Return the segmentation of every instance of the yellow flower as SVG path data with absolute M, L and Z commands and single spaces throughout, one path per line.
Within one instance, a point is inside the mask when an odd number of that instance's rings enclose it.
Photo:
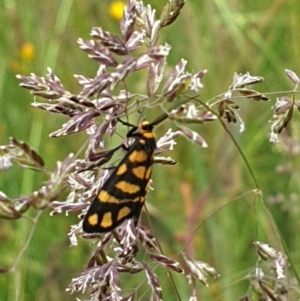
M 123 15 L 123 11 L 125 6 L 125 2 L 123 1 L 115 1 L 110 5 L 109 10 L 109 15 L 113 18 L 119 20 L 121 19 Z
M 23 44 L 21 50 L 21 58 L 23 61 L 30 62 L 34 58 L 35 52 L 35 48 L 33 44 L 29 42 L 27 42 Z

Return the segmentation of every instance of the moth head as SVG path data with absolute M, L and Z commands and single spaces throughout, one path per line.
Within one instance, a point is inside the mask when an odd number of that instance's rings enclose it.
M 140 123 L 137 128 L 137 131 L 142 134 L 144 133 L 148 133 L 153 131 L 153 126 L 151 123 L 150 125 L 148 121 L 144 121 Z

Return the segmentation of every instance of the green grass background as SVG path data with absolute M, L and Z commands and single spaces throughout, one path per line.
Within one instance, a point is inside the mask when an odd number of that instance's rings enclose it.
M 208 288 L 198 284 L 199 294 L 203 300 L 237 300 L 246 293 L 249 283 L 245 276 L 254 271 L 257 258 L 252 242 L 258 240 L 270 243 L 274 248 L 283 249 L 267 211 L 250 191 L 255 187 L 248 170 L 232 141 L 218 122 L 192 128 L 204 136 L 210 147 L 204 150 L 180 137 L 174 152 L 170 153 L 179 163 L 176 167 L 156 166 L 153 177 L 155 190 L 149 193 L 147 201 L 153 214 L 153 223 L 165 253 L 172 258 L 181 259 L 177 254 L 186 246 L 185 239 L 197 225 L 201 226 L 186 249 L 195 259 L 207 262 L 216 268 L 222 276 L 216 280 L 211 280 Z M 49 134 L 57 129 L 66 120 L 62 117 L 35 109 L 29 105 L 35 99 L 20 86 L 15 74 L 35 73 L 44 77 L 47 67 L 51 67 L 70 91 L 79 91 L 79 87 L 72 74 L 82 74 L 89 77 L 94 76 L 97 67 L 78 47 L 76 42 L 79 37 L 87 39 L 93 26 L 100 26 L 115 33 L 119 31 L 119 23 L 108 15 L 108 8 L 112 1 L 53 0 L 49 1 L 26 0 L 2 0 L 0 6 L 0 145 L 7 144 L 10 135 L 27 143 L 46 159 L 46 164 L 51 170 L 57 160 L 62 160 L 71 152 L 76 152 L 85 140 L 85 134 L 57 139 L 48 138 Z M 182 58 L 188 59 L 188 70 L 208 69 L 208 73 L 203 79 L 204 88 L 201 93 L 201 99 L 205 101 L 225 91 L 231 83 L 233 72 L 264 76 L 265 81 L 255 87 L 263 92 L 284 91 L 292 88 L 283 69 L 291 69 L 298 73 L 300 69 L 300 2 L 296 0 L 253 1 L 215 0 L 188 0 L 176 23 L 162 31 L 161 41 L 172 45 L 172 50 L 168 62 L 172 67 Z M 229 127 L 247 158 L 263 192 L 263 199 L 283 238 L 296 269 L 300 272 L 299 197 L 299 156 L 287 151 L 284 145 L 272 145 L 268 142 L 270 127 L 268 121 L 272 115 L 271 105 L 275 103 L 276 95 L 270 95 L 271 102 L 257 102 L 243 99 L 238 103 L 242 106 L 241 115 L 246 124 L 246 131 L 240 135 L 237 125 Z M 81 239 L 77 248 L 70 248 L 67 235 L 70 225 L 78 221 L 75 215 L 50 217 L 47 209 L 40 218 L 29 246 L 20 261 L 15 272 L 0 275 L 0 300 L 14 301 L 33 300 L 75 300 L 77 296 L 68 294 L 65 289 L 73 277 L 83 270 L 94 247 Z M 0 265 L 9 267 L 13 265 L 26 241 L 33 223 L 29 219 L 24 218 L 14 221 L 0 220 Z M 12 197 L 27 194 L 40 187 L 45 179 L 35 172 L 21 170 L 15 165 L 8 171 L 0 171 L 0 190 Z M 161 277 L 165 300 L 174 300 L 174 292 L 164 270 L 158 269 L 157 274 Z M 33 61 L 23 61 L 20 55 L 21 46 L 29 41 L 36 47 Z M 174 276 L 183 300 L 188 300 L 189 292 L 184 276 Z M 296 111 L 289 132 L 297 142 L 299 138 L 299 117 Z M 145 1 L 160 11 L 165 1 Z M 135 84 L 137 89 L 144 89 L 145 78 L 140 77 Z M 196 221 L 191 227 L 188 222 L 188 215 L 195 213 Z M 173 125 L 170 121 L 158 130 L 158 135 Z M 273 196 L 281 196 L 282 201 L 275 203 L 269 201 Z M 26 215 L 34 218 L 36 213 L 32 208 Z M 280 166 L 287 167 L 283 172 L 277 172 Z

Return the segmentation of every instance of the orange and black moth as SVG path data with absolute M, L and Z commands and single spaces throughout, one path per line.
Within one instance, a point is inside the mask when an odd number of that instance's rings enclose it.
M 129 148 L 126 154 L 114 171 L 104 184 L 88 210 L 83 222 L 83 230 L 87 233 L 101 233 L 111 231 L 120 225 L 126 219 L 132 218 L 137 222 L 145 200 L 145 196 L 149 187 L 155 150 L 156 146 L 155 136 L 153 132 L 153 124 L 150 124 L 146 121 L 142 121 L 138 126 L 131 129 L 127 135 L 128 138 L 133 137 L 134 141 Z

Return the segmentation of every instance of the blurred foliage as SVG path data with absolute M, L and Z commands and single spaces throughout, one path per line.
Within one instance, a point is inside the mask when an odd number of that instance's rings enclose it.
M 198 259 L 210 263 L 222 276 L 216 280 L 212 280 L 208 288 L 199 285 L 199 294 L 203 300 L 237 300 L 245 294 L 250 282 L 245 276 L 255 269 L 257 257 L 252 243 L 257 240 L 269 242 L 273 247 L 281 249 L 280 241 L 275 232 L 269 216 L 251 191 L 254 187 L 252 180 L 232 141 L 219 124 L 193 127 L 206 139 L 209 149 L 201 149 L 181 138 L 171 155 L 180 163 L 173 167 L 155 166 L 153 178 L 155 189 L 148 194 L 147 202 L 157 234 L 164 251 L 174 258 L 183 248 Z M 111 13 L 113 1 L 79 0 L 28 1 L 4 0 L 0 2 L 0 58 L 0 144 L 7 144 L 10 135 L 27 143 L 47 160 L 46 165 L 52 168 L 57 160 L 63 160 L 69 153 L 79 149 L 85 137 L 74 139 L 70 137 L 54 139 L 48 137 L 64 120 L 31 107 L 33 97 L 19 86 L 16 75 L 34 73 L 45 76 L 47 66 L 52 68 L 69 90 L 79 90 L 74 74 L 94 75 L 97 66 L 79 49 L 76 42 L 79 37 L 88 38 L 91 27 L 100 26 L 117 34 L 119 27 L 117 17 Z M 182 58 L 188 59 L 189 70 L 209 69 L 203 81 L 202 100 L 206 101 L 226 90 L 232 81 L 233 72 L 242 73 L 247 72 L 264 77 L 265 81 L 259 85 L 260 91 L 285 91 L 292 87 L 284 72 L 286 68 L 299 72 L 299 56 L 300 2 L 295 0 L 228 1 L 188 0 L 177 21 L 162 32 L 162 39 L 172 46 L 170 65 Z M 296 149 L 292 149 L 291 144 L 299 148 L 299 123 L 295 118 L 287 130 L 289 136 L 282 135 L 282 144 L 274 145 L 269 143 L 270 126 L 267 121 L 272 117 L 271 107 L 277 96 L 270 94 L 271 102 L 251 102 L 244 99 L 239 103 L 246 126 L 246 131 L 240 135 L 236 126 L 229 127 L 248 160 L 258 180 L 266 203 L 287 246 L 296 268 L 300 272 L 299 201 L 299 160 Z M 75 215 L 49 217 L 47 210 L 42 214 L 29 245 L 15 272 L 0 275 L 0 300 L 75 300 L 77 296 L 68 294 L 65 290 L 72 277 L 86 264 L 86 257 L 92 250 L 87 242 L 79 241 L 79 247 L 70 249 L 67 235 L 70 225 L 78 220 Z M 15 221 L 0 220 L 1 230 L 1 266 L 12 267 L 29 236 L 32 220 L 23 218 Z M 44 180 L 34 171 L 22 171 L 15 166 L 8 171 L 0 173 L 0 190 L 13 197 L 28 193 L 41 186 Z M 173 300 L 174 291 L 167 277 L 163 283 L 165 300 Z M 134 89 L 145 89 L 143 75 L 134 82 L 129 83 Z M 160 11 L 165 1 L 145 1 Z M 181 278 L 174 276 L 178 287 L 186 287 Z M 187 288 L 181 292 L 183 300 L 187 300 L 189 293 Z M 166 129 L 173 124 L 167 121 L 156 133 Z M 188 224 L 191 214 L 195 215 L 195 224 Z M 33 218 L 36 213 L 31 210 L 28 215 Z M 290 291 L 292 301 L 295 293 Z

